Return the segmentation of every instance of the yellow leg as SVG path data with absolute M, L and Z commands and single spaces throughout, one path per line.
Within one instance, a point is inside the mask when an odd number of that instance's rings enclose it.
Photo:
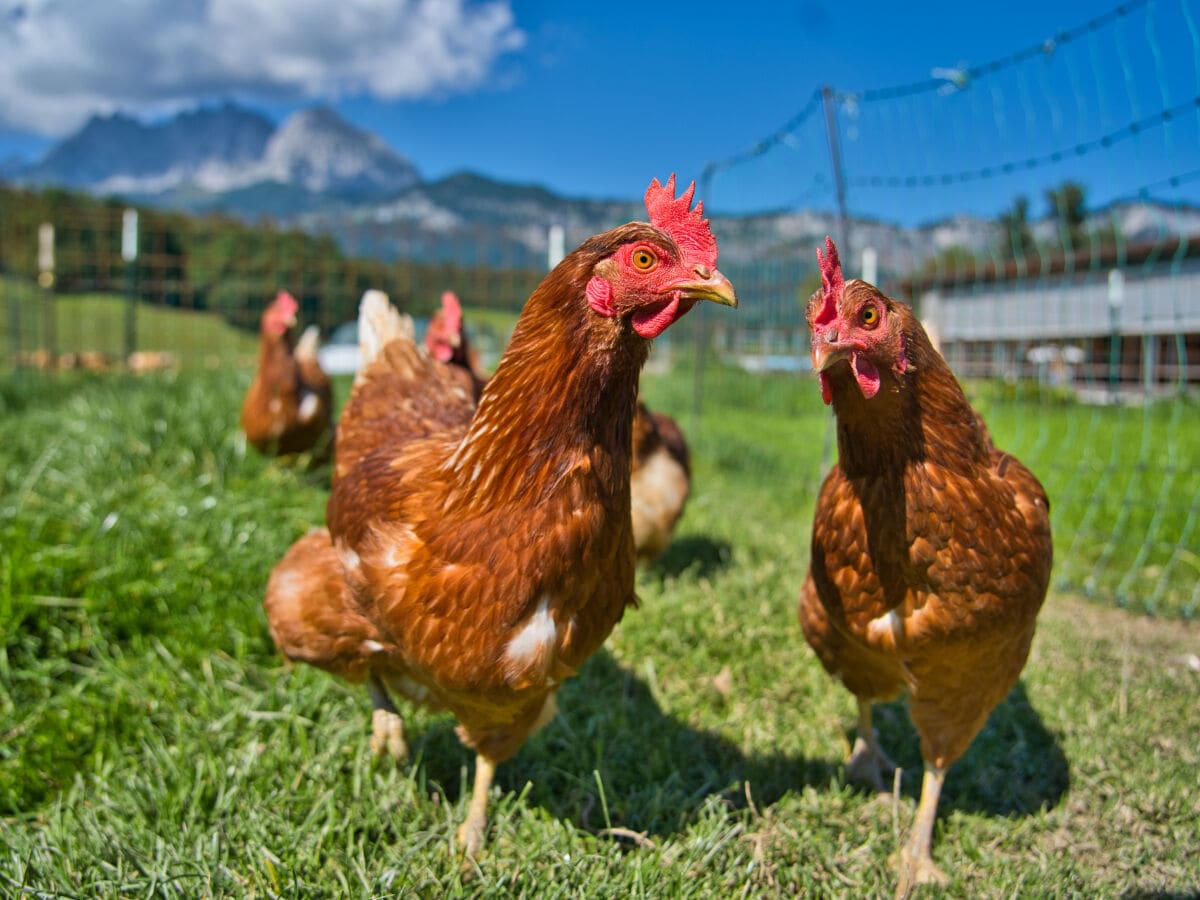
M 933 862 L 931 855 L 932 838 L 938 804 L 946 770 L 926 762 L 920 799 L 908 841 L 900 854 L 900 871 L 896 897 L 908 897 L 916 885 L 928 883 L 945 884 L 949 879 Z
M 881 749 L 872 722 L 872 702 L 859 697 L 858 702 L 859 715 L 858 734 L 846 765 L 847 777 L 852 781 L 867 785 L 878 793 L 888 793 L 890 788 L 883 780 L 883 775 L 890 775 L 894 770 L 894 765 Z
M 467 817 L 457 830 L 458 844 L 469 857 L 475 857 L 482 848 L 484 841 L 484 833 L 489 795 L 495 772 L 495 762 L 477 753 L 475 779 L 472 797 Z

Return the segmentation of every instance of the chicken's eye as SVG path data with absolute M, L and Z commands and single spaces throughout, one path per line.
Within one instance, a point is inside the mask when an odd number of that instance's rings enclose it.
M 657 257 L 648 248 L 639 248 L 634 250 L 631 256 L 632 263 L 635 268 L 643 272 L 651 270 L 657 264 Z
M 873 306 L 866 306 L 861 313 L 861 320 L 864 326 L 868 327 L 872 327 L 876 325 L 879 319 L 879 311 Z

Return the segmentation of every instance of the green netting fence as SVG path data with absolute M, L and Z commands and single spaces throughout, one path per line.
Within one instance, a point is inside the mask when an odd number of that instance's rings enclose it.
M 815 491 L 833 456 L 832 424 L 808 372 L 803 303 L 817 283 L 814 250 L 828 233 L 839 242 L 848 276 L 864 276 L 914 305 L 1003 447 L 1023 459 L 1047 484 L 1056 532 L 1055 586 L 1149 613 L 1194 618 L 1200 607 L 1200 205 L 1200 15 L 1189 0 L 1135 0 L 982 64 L 941 68 L 931 59 L 927 80 L 873 89 L 815 85 L 780 128 L 709 164 L 697 179 L 721 247 L 721 267 L 739 287 L 741 310 L 697 309 L 655 349 L 646 383 L 652 396 L 681 417 L 698 452 L 729 473 L 750 470 L 795 494 L 799 545 Z M 125 204 L 65 194 L 4 189 L 0 191 L 0 362 L 26 369 L 161 367 L 183 369 L 251 365 L 257 315 L 279 287 L 300 298 L 304 317 L 329 331 L 351 317 L 364 288 L 381 287 L 417 316 L 432 308 L 443 289 L 455 289 L 474 310 L 486 359 L 495 360 L 516 310 L 545 271 L 545 258 L 481 224 L 440 241 L 396 225 L 358 224 L 354 247 L 295 228 L 141 209 L 130 255 Z M 755 439 L 756 428 L 797 447 L 782 456 Z M 572 247 L 595 230 L 567 222 L 565 243 Z

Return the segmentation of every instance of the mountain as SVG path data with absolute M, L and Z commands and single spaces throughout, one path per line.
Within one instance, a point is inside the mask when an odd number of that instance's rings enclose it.
M 420 176 L 412 164 L 376 136 L 355 128 L 326 106 L 299 111 L 278 126 L 262 115 L 227 102 L 221 106 L 186 112 L 161 123 L 145 124 L 121 113 L 91 118 L 80 131 L 56 146 L 38 163 L 10 172 L 9 177 L 19 183 L 37 186 L 56 184 L 100 194 L 118 194 L 149 201 L 168 199 L 168 206 L 229 208 L 220 195 L 242 191 L 241 202 L 256 197 L 255 187 L 273 185 L 299 190 L 290 192 L 294 200 L 308 195 L 302 206 L 315 207 L 325 194 L 348 198 L 380 197 L 419 183 Z M 264 209 L 233 209 L 260 216 Z
M 201 183 L 212 174 L 231 173 L 259 161 L 276 126 L 263 115 L 228 104 L 184 113 L 159 124 L 145 124 L 121 113 L 91 118 L 79 132 L 52 148 L 40 162 L 15 173 L 15 181 L 33 185 L 56 184 L 98 193 L 158 192 L 191 180 Z
M 330 234 L 351 254 L 509 267 L 544 267 L 547 258 L 549 226 L 562 227 L 569 248 L 593 234 L 645 214 L 640 201 L 567 198 L 537 185 L 500 182 L 478 173 L 460 172 L 435 181 L 424 181 L 412 163 L 369 132 L 354 127 L 326 106 L 298 111 L 278 126 L 260 113 L 229 103 L 182 114 L 151 125 L 122 114 L 94 118 L 32 166 L 2 165 L 0 177 L 31 185 L 58 184 L 99 194 L 121 194 L 127 201 L 193 212 L 222 212 L 254 221 L 268 215 L 283 226 Z M 813 265 L 813 248 L 828 234 L 838 234 L 838 219 L 829 211 L 785 209 L 735 216 L 711 215 L 720 242 L 723 268 L 769 261 L 788 266 L 788 277 L 802 277 Z M 907 273 L 952 246 L 985 253 L 995 242 L 995 223 L 985 218 L 963 215 L 912 228 L 869 218 L 854 218 L 842 252 L 849 272 L 860 271 L 863 248 L 874 249 L 880 278 Z M 1098 228 L 1116 227 L 1131 243 L 1180 234 L 1200 234 L 1200 208 L 1130 200 L 1091 213 L 1090 220 Z M 1053 238 L 1054 223 L 1044 220 L 1030 224 L 1039 241 Z

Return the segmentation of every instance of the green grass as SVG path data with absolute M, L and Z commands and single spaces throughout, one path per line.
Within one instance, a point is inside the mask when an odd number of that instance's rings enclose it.
M 658 566 L 638 576 L 642 608 L 630 612 L 606 645 L 560 693 L 562 714 L 500 769 L 491 807 L 489 845 L 477 868 L 463 872 L 448 850 L 469 795 L 471 757 L 457 742 L 448 716 L 418 712 L 408 717 L 414 762 L 398 767 L 369 759 L 367 697 L 312 669 L 285 667 L 273 650 L 260 604 L 267 573 L 292 540 L 323 519 L 324 475 L 266 462 L 247 450 L 236 428 L 247 371 L 195 372 L 172 377 L 0 377 L 0 633 L 0 895 L 103 897 L 585 896 L 590 897 L 869 896 L 890 894 L 894 877 L 888 860 L 911 817 L 919 784 L 918 743 L 899 703 L 878 715 L 881 737 L 905 772 L 899 803 L 876 801 L 845 785 L 841 767 L 853 704 L 827 677 L 805 644 L 793 608 L 806 563 L 814 488 L 830 453 L 828 419 L 811 381 L 712 379 L 706 415 L 690 424 L 691 378 L 647 380 L 646 395 L 688 427 L 695 456 L 695 491 L 676 540 Z M 1138 616 L 1056 592 L 1049 600 L 1022 681 L 948 777 L 934 854 L 953 879 L 945 896 L 1109 896 L 1200 892 L 1200 715 L 1196 625 Z M 1124 426 L 1106 417 L 1041 426 L 1003 405 L 988 410 L 998 435 L 1049 461 L 1059 427 L 1080 429 L 1097 446 Z M 1168 417 L 1148 426 L 1178 440 L 1187 424 Z M 1071 536 L 1057 522 L 1060 566 L 1069 563 Z
M 10 359 L 15 327 L 20 349 L 25 352 L 47 348 L 52 324 L 57 354 L 99 351 L 115 362 L 124 358 L 126 301 L 123 297 L 105 293 L 56 295 L 52 298 L 27 284 L 10 279 L 0 279 L 0 359 Z M 136 314 L 137 349 L 148 351 L 170 351 L 177 356 L 180 367 L 186 369 L 252 365 L 257 349 L 257 334 L 230 326 L 216 313 L 168 308 L 138 303 Z

